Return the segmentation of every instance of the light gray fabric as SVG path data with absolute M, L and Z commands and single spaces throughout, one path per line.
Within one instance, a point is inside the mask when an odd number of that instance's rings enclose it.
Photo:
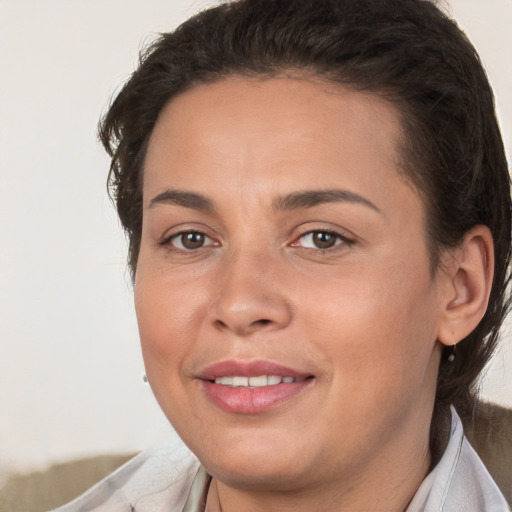
M 71 503 L 59 508 L 54 512 L 203 512 L 205 494 L 210 478 L 194 456 L 183 446 L 176 447 L 174 442 L 160 445 L 137 456 Z M 441 460 L 431 473 L 424 480 L 408 508 L 407 512 L 510 512 L 506 501 L 476 453 L 464 437 L 460 419 L 452 408 L 452 423 L 449 443 Z
M 509 512 L 508 504 L 482 462 L 463 434 L 463 428 L 460 419 L 452 407 L 452 422 L 449 442 L 439 463 L 425 479 L 421 485 L 406 512 Z
M 138 455 L 79 497 L 68 504 L 58 508 L 55 512 L 86 512 L 90 511 L 103 512 L 181 512 L 187 500 L 191 486 L 200 466 L 197 460 L 185 446 L 179 445 L 173 440 L 159 445 Z

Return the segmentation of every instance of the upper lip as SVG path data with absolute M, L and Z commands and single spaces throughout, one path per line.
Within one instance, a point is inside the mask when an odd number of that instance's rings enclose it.
M 271 361 L 261 360 L 248 361 L 224 360 L 207 366 L 197 374 L 198 379 L 214 381 L 217 377 L 232 376 L 238 376 L 255 377 L 264 375 L 268 375 L 286 377 L 292 377 L 298 380 L 304 380 L 312 375 Z

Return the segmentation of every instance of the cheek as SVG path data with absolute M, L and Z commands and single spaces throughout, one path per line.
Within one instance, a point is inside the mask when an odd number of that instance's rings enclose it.
M 435 289 L 428 273 L 410 272 L 411 262 L 397 260 L 376 270 L 367 268 L 363 272 L 355 272 L 331 283 L 326 288 L 308 287 L 312 291 L 305 302 L 306 306 L 303 310 L 308 319 L 304 321 L 310 339 L 318 340 L 326 358 L 337 367 L 336 377 L 345 380 L 355 394 L 362 388 L 392 380 L 394 382 L 414 380 L 414 374 L 427 366 L 435 343 L 437 323 L 435 300 Z
M 135 304 L 143 358 L 147 377 L 154 395 L 164 413 L 172 424 L 176 426 L 188 415 L 184 411 L 191 411 L 186 388 L 190 383 L 186 365 L 194 346 L 194 339 L 197 339 L 199 324 L 197 316 L 203 308 L 196 304 L 199 296 L 188 287 L 180 288 L 174 287 L 162 276 L 141 275 L 137 277 L 135 289 Z M 196 424 L 201 419 L 196 419 Z
M 142 274 L 137 277 L 135 288 L 135 305 L 143 355 L 149 378 L 151 373 L 159 372 L 163 374 L 178 375 L 178 372 L 169 372 L 169 370 L 180 370 L 181 363 L 191 348 L 190 340 L 194 338 L 195 332 L 199 327 L 198 317 L 206 313 L 200 295 L 190 287 L 176 287 L 163 276 L 151 275 L 147 273 Z

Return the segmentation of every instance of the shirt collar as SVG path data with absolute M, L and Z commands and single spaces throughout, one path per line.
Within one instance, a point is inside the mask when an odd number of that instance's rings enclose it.
M 463 510 L 484 512 L 488 511 L 497 512 L 510 512 L 505 499 L 480 459 L 463 434 L 462 423 L 454 408 L 450 407 L 452 417 L 449 442 L 441 459 L 434 469 L 429 473 L 420 486 L 406 512 L 459 512 Z

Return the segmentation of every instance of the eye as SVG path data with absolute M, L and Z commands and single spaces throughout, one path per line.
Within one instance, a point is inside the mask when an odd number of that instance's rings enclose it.
M 212 239 L 203 233 L 195 231 L 191 231 L 187 232 L 181 232 L 173 236 L 164 243 L 169 244 L 174 248 L 187 251 L 199 249 L 203 247 L 213 245 L 214 243 Z
M 311 231 L 301 235 L 293 245 L 313 249 L 326 250 L 349 241 L 335 232 L 319 230 L 317 231 Z

